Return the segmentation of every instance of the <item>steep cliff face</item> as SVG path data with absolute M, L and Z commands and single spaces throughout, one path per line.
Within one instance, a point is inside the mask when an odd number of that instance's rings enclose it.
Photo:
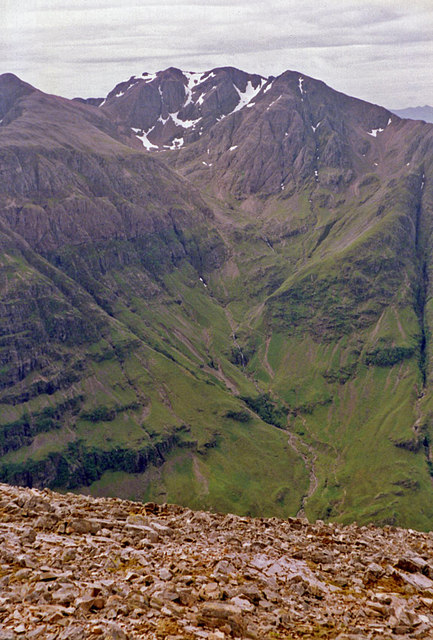
M 319 81 L 291 71 L 268 79 L 223 67 L 199 74 L 172 69 L 119 83 L 105 100 L 67 100 L 43 94 L 12 77 L 0 77 L 5 114 L 0 129 L 1 306 L 0 317 L 1 479 L 38 485 L 87 486 L 96 493 L 110 489 L 141 499 L 158 499 L 242 513 L 299 514 L 348 522 L 354 519 L 429 528 L 433 520 L 431 478 L 432 278 L 433 128 L 425 123 L 402 120 L 383 108 L 340 94 Z
M 1 76 L 0 89 L 9 98 L 5 102 L 9 107 L 0 126 L 2 185 L 2 218 L 37 250 L 49 250 L 59 246 L 111 239 L 127 239 L 157 233 L 177 225 L 181 229 L 202 224 L 212 214 L 201 198 L 197 190 L 186 184 L 158 160 L 133 151 L 122 144 L 122 133 L 108 118 L 95 109 L 34 90 L 16 79 L 11 90 L 8 76 Z

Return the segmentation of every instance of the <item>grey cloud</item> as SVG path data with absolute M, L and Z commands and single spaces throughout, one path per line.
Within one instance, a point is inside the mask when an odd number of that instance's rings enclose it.
M 433 80 L 425 62 L 432 52 L 433 8 L 429 0 L 368 0 L 324 0 L 319 3 L 308 0 L 269 0 L 265 3 L 257 0 L 167 0 L 162 4 L 153 1 L 115 3 L 107 0 L 31 0 L 31 10 L 23 0 L 3 0 L 6 4 L 0 59 L 6 70 L 26 74 L 26 79 L 44 90 L 70 96 L 83 95 L 92 87 L 92 94 L 105 95 L 117 82 L 134 74 L 175 66 L 198 70 L 228 64 L 266 75 L 276 75 L 290 67 L 320 78 L 340 90 L 396 107 L 405 106 L 413 96 L 411 78 L 416 74 L 418 102 L 433 102 Z M 410 87 L 405 98 L 405 86 Z

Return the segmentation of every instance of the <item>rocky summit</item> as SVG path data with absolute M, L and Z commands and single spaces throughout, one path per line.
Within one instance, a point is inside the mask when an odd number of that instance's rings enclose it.
M 101 498 L 0 485 L 0 639 L 5 640 L 97 640 L 158 639 L 175 640 L 249 638 L 258 640 L 331 638 L 341 640 L 428 638 L 433 637 L 433 534 L 400 528 L 312 523 L 303 518 L 257 519 L 192 510 L 173 505 L 131 502 L 115 498 Z

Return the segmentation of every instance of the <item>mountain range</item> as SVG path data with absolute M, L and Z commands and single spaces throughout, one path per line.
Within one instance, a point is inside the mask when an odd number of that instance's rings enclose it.
M 404 109 L 396 110 L 391 111 L 402 118 L 406 118 L 418 120 L 422 120 L 429 123 L 433 123 L 433 107 L 426 105 L 425 106 L 409 107 Z
M 293 71 L 267 78 L 227 67 L 197 74 L 173 68 L 120 82 L 105 98 L 67 99 L 45 94 L 8 73 L 0 77 L 0 482 L 182 504 L 194 508 L 279 517 L 297 514 L 327 520 L 431 528 L 433 520 L 432 279 L 433 125 L 401 118 L 384 108 L 338 93 L 322 82 Z

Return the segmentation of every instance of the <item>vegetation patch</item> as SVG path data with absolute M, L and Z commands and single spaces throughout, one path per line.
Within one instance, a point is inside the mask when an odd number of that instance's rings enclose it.
M 280 404 L 272 400 L 269 394 L 262 394 L 256 397 L 242 396 L 241 398 L 248 406 L 251 409 L 265 422 L 285 430 L 287 423 L 287 413 Z
M 165 457 L 179 442 L 179 436 L 174 432 L 159 441 L 141 449 L 130 449 L 126 447 L 119 447 L 109 450 L 101 450 L 95 447 L 90 448 L 81 440 L 70 442 L 63 452 L 50 452 L 47 457 L 37 461 L 30 459 L 23 463 L 11 463 L 0 466 L 0 482 L 29 486 L 39 486 L 60 487 L 71 489 L 81 486 L 87 486 L 100 478 L 107 471 L 123 471 L 129 473 L 142 473 L 150 464 L 159 466 L 164 463 Z M 181 442 L 184 447 L 186 442 Z
M 323 376 L 328 382 L 333 383 L 337 382 L 341 384 L 345 384 L 349 380 L 355 376 L 357 367 L 357 362 L 338 368 L 329 369 L 324 372 Z
M 225 417 L 231 419 L 235 420 L 239 422 L 246 423 L 250 421 L 251 420 L 251 416 L 249 412 L 245 411 L 238 411 L 230 410 L 225 413 Z
M 414 353 L 414 347 L 403 347 L 397 346 L 395 347 L 377 348 L 366 353 L 364 358 L 365 364 L 383 367 L 389 367 L 411 357 Z
M 84 399 L 84 395 L 78 395 L 54 406 L 46 407 L 39 412 L 30 413 L 26 412 L 17 420 L 0 426 L 0 454 L 4 455 L 9 451 L 18 449 L 23 446 L 29 445 L 36 434 L 52 430 L 61 428 L 64 415 L 68 412 L 76 416 Z

